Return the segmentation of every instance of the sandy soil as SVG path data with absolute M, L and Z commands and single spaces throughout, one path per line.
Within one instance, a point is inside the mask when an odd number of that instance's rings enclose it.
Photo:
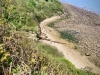
M 92 71 L 96 73 L 99 73 L 100 75 L 100 69 L 98 68 L 88 60 L 85 56 L 81 56 L 79 52 L 74 50 L 73 47 L 74 44 L 72 43 L 70 43 L 63 39 L 61 39 L 59 35 L 60 35 L 56 30 L 47 26 L 47 24 L 56 20 L 60 18 L 59 16 L 56 16 L 46 19 L 40 23 L 41 33 L 41 37 L 44 37 L 46 39 L 44 40 L 40 40 L 43 42 L 50 45 L 55 46 L 58 50 L 59 51 L 62 53 L 63 53 L 64 57 L 70 61 L 73 63 L 71 64 L 74 64 L 76 68 L 83 69 L 81 68 L 89 67 L 93 69 Z

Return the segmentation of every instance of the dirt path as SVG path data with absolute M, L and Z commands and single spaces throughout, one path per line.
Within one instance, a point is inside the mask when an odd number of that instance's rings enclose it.
M 88 60 L 85 56 L 81 56 L 79 52 L 75 51 L 73 48 L 73 44 L 68 42 L 65 40 L 60 38 L 59 36 L 60 34 L 54 29 L 47 26 L 47 24 L 56 20 L 60 18 L 59 16 L 55 16 L 53 17 L 52 17 L 43 21 L 40 23 L 41 33 L 41 37 L 45 37 L 47 38 L 44 38 L 48 40 L 40 40 L 43 42 L 47 44 L 49 44 L 53 46 L 57 47 L 58 50 L 63 53 L 64 57 L 70 61 L 76 66 L 74 67 L 81 69 L 82 68 L 89 67 L 93 69 L 93 72 L 98 73 L 100 74 L 100 69 L 98 68 Z

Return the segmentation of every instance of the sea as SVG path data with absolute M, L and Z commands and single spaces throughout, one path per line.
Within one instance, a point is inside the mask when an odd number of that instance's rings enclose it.
M 89 11 L 91 11 L 99 15 L 100 15 L 100 0 L 59 0 L 62 2 L 70 4 L 80 8 L 83 8 Z

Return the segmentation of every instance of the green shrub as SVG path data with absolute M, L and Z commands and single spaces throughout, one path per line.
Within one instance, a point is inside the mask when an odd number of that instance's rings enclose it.
M 56 14 L 57 15 L 58 15 L 62 14 L 63 10 L 62 10 L 63 8 L 61 4 L 60 4 L 58 0 L 54 1 L 56 0 L 52 1 L 51 0 L 49 1 L 41 0 L 43 1 L 38 1 L 34 0 L 36 1 L 32 0 L 22 0 L 16 1 L 18 0 L 11 0 L 13 1 L 9 4 L 12 5 L 8 7 L 12 8 L 12 10 L 8 12 L 7 13 L 9 17 L 9 21 L 15 25 L 17 29 L 17 30 L 21 30 L 22 29 L 28 31 L 26 30 L 33 30 L 34 32 L 34 29 L 30 29 L 30 25 L 32 27 L 34 27 L 34 25 L 38 27 L 39 23 L 43 20 L 48 17 L 50 17 Z M 35 31 L 37 31 L 36 29 Z M 29 29 L 28 28 L 29 26 Z

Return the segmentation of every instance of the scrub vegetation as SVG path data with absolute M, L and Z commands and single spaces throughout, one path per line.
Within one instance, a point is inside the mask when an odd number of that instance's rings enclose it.
M 58 0 L 0 0 L 0 75 L 97 75 L 87 70 L 80 70 L 76 69 L 74 65 L 70 64 L 72 63 L 70 62 L 64 58 L 62 54 L 57 51 L 57 49 L 48 45 L 43 44 L 39 42 L 37 42 L 31 39 L 27 36 L 29 31 L 31 31 L 37 33 L 39 32 L 39 23 L 46 18 L 56 15 L 61 15 L 63 12 L 63 8 L 61 4 L 60 4 Z

